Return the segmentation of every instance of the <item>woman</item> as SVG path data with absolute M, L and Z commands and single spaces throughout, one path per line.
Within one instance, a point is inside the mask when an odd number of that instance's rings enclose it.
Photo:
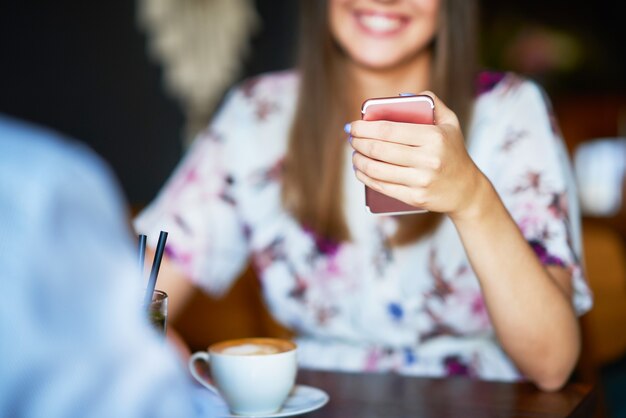
M 591 308 L 591 298 L 580 264 L 579 217 L 566 153 L 539 87 L 514 75 L 480 74 L 478 93 L 475 87 L 475 0 L 330 0 L 303 3 L 301 62 L 297 71 L 262 75 L 234 89 L 209 129 L 201 135 L 155 202 L 136 221 L 137 230 L 154 236 L 160 228 L 170 231 L 166 286 L 173 300 L 184 300 L 191 286 L 182 276 L 216 294 L 227 288 L 251 254 L 257 267 L 266 300 L 276 319 L 296 332 L 302 367 L 388 371 L 420 375 L 468 375 L 486 379 L 514 380 L 525 377 L 546 390 L 556 390 L 567 381 L 581 350 L 576 316 Z M 358 121 L 360 105 L 366 98 L 427 91 L 435 100 L 435 126 Z M 363 184 L 410 204 L 428 209 L 430 213 L 378 218 L 365 212 Z M 348 121 L 349 141 L 341 129 Z

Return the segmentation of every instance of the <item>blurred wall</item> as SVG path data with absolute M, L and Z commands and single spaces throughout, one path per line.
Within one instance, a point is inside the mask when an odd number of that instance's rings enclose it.
M 161 92 L 159 68 L 147 61 L 144 49 L 144 39 L 135 29 L 133 1 L 84 1 L 76 0 L 42 1 L 21 0 L 3 3 L 0 14 L 0 111 L 46 125 L 86 142 L 110 162 L 119 176 L 128 195 L 134 200 L 143 200 L 153 194 L 158 183 L 163 180 L 165 170 L 173 166 L 179 157 L 180 147 L 177 141 L 182 118 L 177 106 Z
M 623 29 L 623 13 L 618 9 L 620 2 L 608 0 L 597 1 L 592 4 L 560 0 L 541 1 L 537 0 L 526 0 L 522 2 L 504 2 L 496 0 L 480 0 L 482 4 L 482 50 L 485 64 L 528 73 L 541 81 L 551 94 L 588 93 L 608 92 L 626 94 L 626 56 L 623 52 L 626 33 Z

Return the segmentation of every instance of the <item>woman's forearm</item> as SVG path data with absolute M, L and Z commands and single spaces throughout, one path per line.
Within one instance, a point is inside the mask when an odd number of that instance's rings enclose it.
M 492 323 L 502 346 L 518 367 L 520 371 L 542 388 L 548 390 L 558 389 L 568 378 L 577 360 L 580 349 L 580 340 L 578 324 L 571 302 L 571 276 L 563 269 L 555 269 L 552 274 L 542 265 L 503 204 L 490 182 L 482 175 L 481 183 L 470 207 L 461 214 L 451 215 L 462 241 L 469 260 L 480 282 Z

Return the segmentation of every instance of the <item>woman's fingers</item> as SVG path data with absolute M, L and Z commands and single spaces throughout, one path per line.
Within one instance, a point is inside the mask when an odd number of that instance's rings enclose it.
M 386 162 L 400 166 L 407 167 L 413 166 L 417 163 L 417 159 L 414 147 L 378 140 L 366 138 L 361 138 L 353 137 L 351 141 L 353 149 L 359 153 L 372 159 Z
M 373 139 L 410 146 L 419 146 L 427 144 L 430 138 L 437 135 L 437 129 L 432 125 L 426 125 L 385 121 L 366 121 L 358 120 L 350 123 L 350 129 L 349 134 L 354 138 Z
M 432 170 L 427 169 L 420 167 L 413 167 L 401 166 L 370 158 L 355 151 L 353 155 L 353 165 L 357 172 L 360 172 L 375 180 L 379 180 L 383 182 L 411 187 L 427 187 L 431 183 L 434 176 Z
M 435 125 L 447 124 L 459 126 L 458 118 L 455 113 L 445 105 L 445 103 L 436 95 L 430 91 L 423 91 L 418 94 L 429 95 L 433 100 L 434 104 L 435 118 Z
M 421 208 L 425 208 L 426 205 L 425 194 L 422 189 L 416 189 L 399 184 L 391 183 L 385 181 L 372 178 L 366 174 L 358 170 L 355 173 L 358 180 L 359 180 L 371 189 L 404 202 L 410 205 Z
M 352 147 L 356 152 L 372 159 L 403 167 L 423 168 L 437 170 L 441 165 L 441 160 L 434 151 L 436 147 L 428 147 L 428 149 L 421 147 L 416 147 L 378 140 L 366 138 L 360 138 L 354 137 L 351 139 Z

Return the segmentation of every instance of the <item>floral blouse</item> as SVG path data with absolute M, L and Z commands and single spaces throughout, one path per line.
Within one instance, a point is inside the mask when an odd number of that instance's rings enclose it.
M 351 163 L 352 150 L 346 142 L 344 171 L 345 215 L 352 238 L 350 242 L 332 243 L 304 228 L 286 211 L 281 202 L 281 168 L 297 98 L 299 78 L 293 70 L 264 75 L 248 80 L 232 90 L 211 125 L 199 136 L 157 197 L 135 220 L 137 230 L 155 239 L 160 229 L 169 231 L 167 254 L 199 286 L 217 296 L 227 290 L 251 257 L 254 262 L 268 307 L 277 320 L 296 332 L 301 367 L 354 371 L 393 371 L 405 374 L 438 376 L 467 375 L 484 379 L 513 380 L 522 376 L 501 348 L 495 336 L 477 278 L 469 264 L 459 236 L 450 220 L 445 218 L 432 235 L 398 249 L 387 244 L 397 225 L 393 217 L 370 215 L 364 207 L 364 186 L 355 178 Z M 493 184 L 527 240 L 545 265 L 558 265 L 570 270 L 573 281 L 573 306 L 579 315 L 590 309 L 593 301 L 581 267 L 580 216 L 568 156 L 543 93 L 535 83 L 512 74 L 482 73 L 467 145 L 472 158 Z

